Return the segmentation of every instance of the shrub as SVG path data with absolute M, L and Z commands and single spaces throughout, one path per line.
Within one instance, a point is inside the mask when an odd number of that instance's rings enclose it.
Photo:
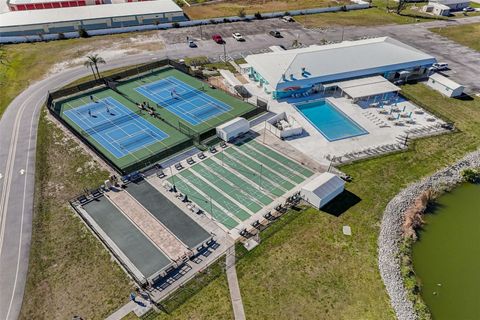
M 224 18 L 223 21 L 225 23 L 227 23 L 231 22 L 228 18 Z
M 177 22 L 173 22 L 172 25 L 173 28 L 179 28 L 180 26 L 181 25 Z
M 461 174 L 463 178 L 466 182 L 475 183 L 476 183 L 480 182 L 480 170 L 470 169 L 464 169 Z
M 256 12 L 254 15 L 255 18 L 261 20 L 263 18 L 260 12 Z
M 86 30 L 82 27 L 80 27 L 78 31 L 79 35 L 79 37 L 83 38 L 87 38 L 90 37 L 90 36 Z
M 238 16 L 242 18 L 244 18 L 246 15 L 245 9 L 243 8 L 241 8 L 238 12 Z

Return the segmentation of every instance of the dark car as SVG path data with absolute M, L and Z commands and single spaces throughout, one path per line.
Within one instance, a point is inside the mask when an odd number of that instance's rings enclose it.
M 223 44 L 224 42 L 224 41 L 221 35 L 217 34 L 213 34 L 215 35 L 212 35 L 212 39 L 217 43 L 219 44 Z
M 273 30 L 269 32 L 270 35 L 277 38 L 281 38 L 282 37 L 279 31 L 275 30 Z

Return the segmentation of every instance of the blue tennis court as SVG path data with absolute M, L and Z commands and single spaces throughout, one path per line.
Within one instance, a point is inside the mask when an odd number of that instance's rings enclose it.
M 191 124 L 195 126 L 224 113 L 230 111 L 232 107 L 179 80 L 175 77 L 169 76 L 169 77 L 135 88 L 137 92 Z
M 108 97 L 63 112 L 67 117 L 82 129 L 82 135 L 88 135 L 117 158 L 120 158 L 139 150 L 145 148 L 155 143 L 166 139 L 168 135 L 146 120 L 123 105 L 112 97 Z

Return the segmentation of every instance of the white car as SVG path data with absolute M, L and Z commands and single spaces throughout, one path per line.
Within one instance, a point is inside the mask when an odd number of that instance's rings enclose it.
M 286 15 L 288 16 L 283 16 L 281 19 L 282 21 L 287 22 L 294 22 L 294 19 L 290 16 Z
M 449 63 L 434 63 L 432 66 L 433 69 L 439 71 L 447 70 L 449 69 L 448 64 Z
M 245 41 L 245 39 L 242 34 L 241 34 L 237 32 L 233 33 L 232 32 L 232 36 L 235 40 L 240 41 Z

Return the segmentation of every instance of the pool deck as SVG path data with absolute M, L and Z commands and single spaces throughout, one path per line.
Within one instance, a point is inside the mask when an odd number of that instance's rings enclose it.
M 303 135 L 284 140 L 290 145 L 319 163 L 327 166 L 331 163 L 327 158 L 344 156 L 349 153 L 359 152 L 387 145 L 401 145 L 402 137 L 407 135 L 408 130 L 426 128 L 437 124 L 445 123 L 427 112 L 421 115 L 414 114 L 413 117 L 417 123 L 412 125 L 408 124 L 401 126 L 394 125 L 394 121 L 386 120 L 387 115 L 378 114 L 379 108 L 364 108 L 354 103 L 349 99 L 341 97 L 329 97 L 330 101 L 340 110 L 368 132 L 368 134 L 335 141 L 329 141 L 303 116 L 295 108 L 293 104 L 327 98 L 319 94 L 305 98 L 291 99 L 281 102 L 274 100 L 253 82 L 245 85 L 251 93 L 265 99 L 269 100 L 269 110 L 276 114 L 284 112 L 294 118 L 304 129 Z M 408 101 L 399 102 L 397 106 L 402 111 L 405 106 L 405 113 L 421 108 Z M 263 131 L 264 125 L 260 124 L 251 129 L 259 132 Z M 434 117 L 434 122 L 426 120 Z M 405 120 L 403 117 L 398 120 Z

